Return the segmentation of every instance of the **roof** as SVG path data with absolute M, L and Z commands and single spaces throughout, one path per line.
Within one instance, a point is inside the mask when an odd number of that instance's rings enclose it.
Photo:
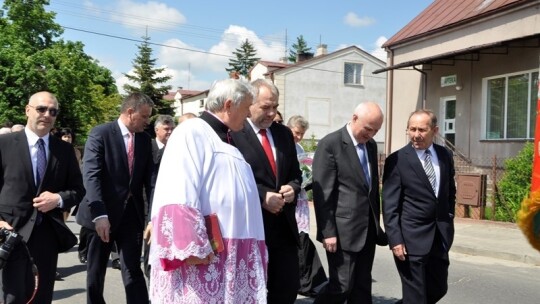
M 180 89 L 176 91 L 169 91 L 168 94 L 163 96 L 164 101 L 165 100 L 174 101 L 174 97 L 175 97 L 177 93 L 180 93 L 182 97 L 183 98 L 188 97 L 194 95 L 200 94 L 203 91 L 190 90 L 186 90 Z
M 434 65 L 438 64 L 443 65 L 450 65 L 459 60 L 475 60 L 476 57 L 482 54 L 508 54 L 508 48 L 515 47 L 533 47 L 537 48 L 540 47 L 540 34 L 528 36 L 512 39 L 504 41 L 500 41 L 486 44 L 473 46 L 432 56 L 421 58 L 400 63 L 373 71 L 373 74 L 377 74 L 391 70 L 409 67 L 413 67 L 417 65 L 430 64 Z
M 436 0 L 397 33 L 384 43 L 382 47 L 388 47 L 409 41 L 427 35 L 469 22 L 473 20 L 488 16 L 528 2 L 534 2 L 538 0 Z
M 290 64 L 285 67 L 279 69 L 275 69 L 274 71 L 269 70 L 267 74 L 278 72 L 287 71 L 290 69 L 297 68 L 297 67 L 316 62 L 322 59 L 334 56 L 340 53 L 344 53 L 352 50 L 356 50 L 360 52 L 369 58 L 373 59 L 374 62 L 376 62 L 382 66 L 384 66 L 385 62 L 358 47 L 353 45 L 330 53 L 321 55 L 295 63 L 296 64 Z

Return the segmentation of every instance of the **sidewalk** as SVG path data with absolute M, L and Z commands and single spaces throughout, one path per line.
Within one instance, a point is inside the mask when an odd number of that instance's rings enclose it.
M 484 220 L 475 220 L 464 218 L 455 218 L 455 233 L 454 242 L 451 251 L 454 252 L 478 256 L 482 256 L 536 265 L 540 265 L 540 252 L 533 248 L 517 225 L 512 223 L 496 222 Z

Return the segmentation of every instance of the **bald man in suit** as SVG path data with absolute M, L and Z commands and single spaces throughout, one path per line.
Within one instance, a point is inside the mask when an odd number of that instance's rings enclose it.
M 58 253 L 67 251 L 77 243 L 76 237 L 64 223 L 62 211 L 77 205 L 85 194 L 78 162 L 72 145 L 50 135 L 59 111 L 59 104 L 55 96 L 48 92 L 39 92 L 31 96 L 26 108 L 27 124 L 23 131 L 0 136 L 0 227 L 20 234 L 27 243 L 28 252 L 21 242 L 13 249 L 2 270 L 3 299 L 4 303 L 25 303 L 30 300 L 35 285 L 29 253 L 38 269 L 39 286 L 32 303 L 52 303 Z

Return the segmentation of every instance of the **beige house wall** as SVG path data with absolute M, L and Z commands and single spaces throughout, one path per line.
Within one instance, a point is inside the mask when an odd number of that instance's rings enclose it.
M 503 158 L 515 155 L 521 148 L 524 141 L 485 141 L 485 101 L 483 82 L 483 78 L 539 68 L 540 47 L 524 47 L 522 48 L 508 48 L 508 54 L 494 55 L 481 54 L 478 61 L 457 61 L 451 66 L 431 65 L 427 71 L 426 107 L 441 115 L 441 97 L 456 96 L 456 148 L 472 159 L 496 155 Z M 508 12 L 503 15 L 494 15 L 488 19 L 465 24 L 458 28 L 454 28 L 445 32 L 430 36 L 402 45 L 392 47 L 393 59 L 392 65 L 442 54 L 471 47 L 533 35 L 540 33 L 540 12 L 538 6 L 529 6 Z M 392 96 L 392 121 L 386 123 L 389 127 L 386 150 L 390 152 L 396 151 L 408 142 L 405 131 L 408 114 L 413 111 L 422 107 L 422 73 L 408 68 L 404 70 L 388 71 L 388 96 Z M 441 88 L 441 76 L 457 75 L 457 83 L 464 89 L 457 91 L 454 86 Z M 423 66 L 417 66 L 420 70 Z

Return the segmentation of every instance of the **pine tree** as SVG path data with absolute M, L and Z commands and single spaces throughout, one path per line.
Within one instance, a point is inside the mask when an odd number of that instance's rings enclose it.
M 132 82 L 138 84 L 138 86 L 134 86 L 126 83 L 123 87 L 127 94 L 138 92 L 148 95 L 153 101 L 155 105 L 155 109 L 158 114 L 174 115 L 173 109 L 168 101 L 163 100 L 163 96 L 167 94 L 172 87 L 170 85 L 160 86 L 158 85 L 165 83 L 173 77 L 171 76 L 159 76 L 157 75 L 165 71 L 165 68 L 156 68 L 155 65 L 158 58 L 152 58 L 152 54 L 153 50 L 150 46 L 150 38 L 146 35 L 142 37 L 143 41 L 138 47 L 139 52 L 135 59 L 132 62 L 134 70 L 133 75 L 127 74 L 123 74 Z
M 229 64 L 229 68 L 226 68 L 226 71 L 230 73 L 237 72 L 244 77 L 249 78 L 249 70 L 261 59 L 256 57 L 256 51 L 251 43 L 246 39 L 239 48 L 237 48 L 233 54 L 237 57 L 234 59 L 230 59 Z
M 289 54 L 288 61 L 292 63 L 296 63 L 298 54 L 309 52 L 311 51 L 311 47 L 308 47 L 306 42 L 303 37 L 303 35 L 299 35 L 301 36 L 297 37 L 297 42 L 293 44 L 289 50 Z

